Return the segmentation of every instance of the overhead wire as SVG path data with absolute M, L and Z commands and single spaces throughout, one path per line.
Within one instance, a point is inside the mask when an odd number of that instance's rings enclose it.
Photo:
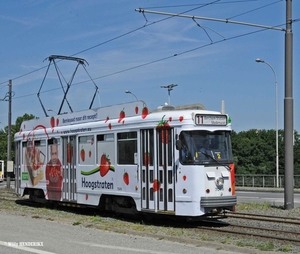
M 93 79 L 95 80 L 100 79 L 121 73 L 142 67 L 159 62 L 181 55 L 213 45 L 225 41 L 224 39 L 218 41 L 212 42 L 198 47 L 165 57 L 152 61 L 138 65 L 134 66 L 118 71 L 100 76 Z M 174 17 L 167 17 L 150 23 L 132 30 L 123 34 L 117 36 L 106 41 L 97 44 L 93 46 L 78 52 L 70 56 L 74 56 L 80 54 L 93 49 L 100 46 L 118 39 L 133 33 L 144 28 L 158 23 Z M 222 0 L 218 0 L 207 3 L 199 5 L 195 8 L 179 13 L 182 14 L 213 4 L 217 4 L 243 2 L 252 2 L 258 0 L 238 1 L 225 1 L 227 2 L 218 3 Z M 226 38 L 226 40 L 230 40 L 238 38 L 260 32 L 264 31 L 269 29 L 260 29 L 260 30 Z M 230 17 L 230 19 L 234 17 L 240 16 L 260 9 L 265 8 L 271 5 L 283 1 L 281 0 L 276 1 L 276 2 L 245 12 L 241 14 Z M 25 76 L 41 70 L 48 66 L 44 66 L 42 67 L 12 79 L 15 80 Z M 29 94 L 21 96 L 15 97 L 13 98 L 16 99 L 36 95 L 36 93 L 32 94 Z M 60 87 L 46 90 L 42 91 L 44 93 L 56 90 L 61 89 Z M 73 86 L 88 82 L 91 80 L 86 80 L 88 81 L 83 81 L 73 84 Z M 194 5 L 178 5 L 173 7 L 192 6 Z M 295 22 L 299 22 L 299 18 L 292 21 Z M 8 83 L 7 81 L 4 82 L 0 84 Z M 152 8 L 158 8 L 157 6 Z M 283 24 L 278 26 L 283 26 Z M 173 6 L 166 6 L 169 7 Z
M 94 78 L 94 80 L 105 78 L 111 76 L 143 67 L 149 65 L 163 61 L 182 55 L 201 49 L 212 45 L 231 40 L 243 37 L 268 30 L 270 30 L 266 28 L 265 28 L 250 32 L 248 32 L 243 34 L 237 35 L 216 41 L 205 44 L 194 48 L 177 53 L 174 54 L 170 56 L 165 57 L 152 61 L 138 65 L 127 68 L 114 72 L 107 74 Z M 73 86 L 79 85 L 90 81 L 91 80 L 88 80 L 79 82 L 73 84 Z M 43 91 L 46 92 L 50 92 L 52 91 L 62 89 L 59 87 Z M 21 96 L 17 97 L 14 98 L 21 98 L 31 96 L 36 94 L 29 94 Z M 282 25 L 278 25 L 278 27 L 283 25 L 285 24 L 280 24 Z
M 248 14 L 255 11 L 260 10 L 264 8 L 268 7 L 279 2 L 284 1 L 282 0 L 278 0 L 278 1 L 271 3 L 268 4 L 254 9 L 248 11 L 234 16 L 227 18 L 229 20 L 243 15 Z
M 159 23 L 168 19 L 170 19 L 170 17 L 167 17 L 151 23 L 137 28 L 130 31 L 117 36 L 103 42 L 97 44 L 93 46 L 78 52 L 71 55 L 69 56 L 75 56 L 81 54 L 85 52 L 113 41 L 121 38 L 128 35 L 138 31 L 139 30 L 143 29 L 146 27 Z M 23 77 L 31 74 L 35 72 L 39 71 L 48 67 L 48 65 L 45 65 L 45 66 L 21 75 L 11 79 L 12 80 L 16 80 Z M 208 4 L 201 4 L 201 6 L 188 10 L 182 13 L 181 14 L 189 12 L 197 9 L 202 8 L 210 4 L 212 4 L 210 3 L 206 3 Z M 220 0 L 214 0 L 212 3 L 216 3 L 217 2 L 222 1 Z M 9 81 L 5 81 L 1 83 L 0 84 L 0 85 L 5 83 Z

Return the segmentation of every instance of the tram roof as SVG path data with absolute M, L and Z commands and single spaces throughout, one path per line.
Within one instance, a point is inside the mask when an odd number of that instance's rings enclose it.
M 161 106 L 154 110 L 149 110 L 145 102 L 141 100 L 137 101 L 98 108 L 85 110 L 71 113 L 67 113 L 48 117 L 38 118 L 22 122 L 21 131 L 29 131 L 33 130 L 37 126 L 43 126 L 46 128 L 50 127 L 63 126 L 98 121 L 106 121 L 118 119 L 121 121 L 126 117 L 141 116 L 142 119 L 144 119 L 149 115 L 154 115 L 159 112 L 163 114 L 167 112 L 174 111 L 174 116 L 179 111 L 185 111 L 186 113 L 190 110 L 196 110 L 207 111 L 202 113 L 215 114 L 220 114 L 220 112 L 206 110 L 204 106 L 200 103 L 180 106 L 175 107 L 167 105 Z

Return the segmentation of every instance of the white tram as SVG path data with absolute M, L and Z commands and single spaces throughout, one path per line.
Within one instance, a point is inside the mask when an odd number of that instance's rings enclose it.
M 230 136 L 231 128 L 230 118 L 226 115 L 213 111 L 194 109 L 176 110 L 170 106 L 154 112 L 150 112 L 143 100 L 129 103 L 36 119 L 23 122 L 20 131 L 15 135 L 16 179 L 17 192 L 22 195 L 29 195 L 32 200 L 41 201 L 52 201 L 82 205 L 96 206 L 102 209 L 125 213 L 132 213 L 136 212 L 166 214 L 178 216 L 196 217 L 225 209 L 234 210 L 236 203 L 234 180 L 234 170 Z

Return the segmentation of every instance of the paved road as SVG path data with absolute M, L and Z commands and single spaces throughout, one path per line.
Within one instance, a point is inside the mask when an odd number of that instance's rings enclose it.
M 284 206 L 285 202 L 284 195 L 284 190 L 282 189 L 254 189 L 248 188 L 250 189 L 236 191 L 236 194 L 238 203 L 267 203 L 276 206 Z M 300 193 L 297 191 L 295 191 L 293 197 L 294 203 L 294 207 L 300 207 Z
M 64 224 L 60 224 L 54 221 L 6 214 L 0 214 L 0 253 L 11 254 L 25 254 L 29 253 L 48 254 L 56 254 L 60 253 L 69 254 L 95 253 L 126 254 L 140 253 L 157 254 L 180 254 L 184 253 L 195 254 L 219 254 L 242 253 L 252 253 L 245 249 L 223 245 L 216 246 L 214 243 L 203 242 L 199 242 L 198 247 L 191 245 L 183 244 L 157 239 L 113 233 L 79 226 L 75 226 Z M 30 244 L 41 245 L 39 246 L 21 246 Z

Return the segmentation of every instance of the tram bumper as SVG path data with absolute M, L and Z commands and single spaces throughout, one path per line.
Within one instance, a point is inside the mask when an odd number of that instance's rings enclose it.
M 237 203 L 237 197 L 235 196 L 216 196 L 214 197 L 201 197 L 200 206 L 203 208 L 205 208 L 205 211 L 208 212 L 213 209 L 227 209 L 232 210 Z

